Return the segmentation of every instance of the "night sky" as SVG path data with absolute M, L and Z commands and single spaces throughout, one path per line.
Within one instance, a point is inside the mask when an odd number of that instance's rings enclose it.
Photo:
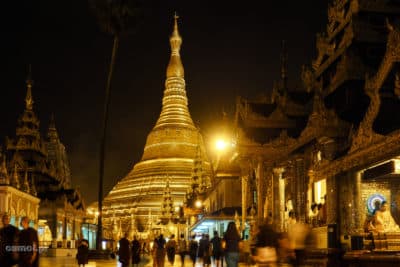
M 146 14 L 136 32 L 121 39 L 112 87 L 105 167 L 104 194 L 108 193 L 116 182 L 124 177 L 141 158 L 147 135 L 155 124 L 160 112 L 165 80 L 165 73 L 170 54 L 169 39 L 172 28 L 174 10 L 180 15 L 179 28 L 183 40 L 181 55 L 185 71 L 186 88 L 189 101 L 189 109 L 194 121 L 204 131 L 211 129 L 224 110 L 233 115 L 235 100 L 238 95 L 253 98 L 264 95 L 271 90 L 273 81 L 279 79 L 279 58 L 282 39 L 286 40 L 288 53 L 289 83 L 292 87 L 299 83 L 299 75 L 302 64 L 310 64 L 315 55 L 315 35 L 326 28 L 328 0 L 230 1 L 161 1 L 147 1 Z M 54 114 L 57 128 L 61 139 L 67 150 L 71 166 L 73 186 L 80 187 L 87 204 L 97 200 L 97 186 L 102 113 L 106 76 L 112 43 L 112 37 L 102 31 L 85 0 L 53 1 L 47 0 L 2 2 L 2 26 L 1 73 L 0 135 L 2 144 L 5 136 L 14 137 L 17 118 L 23 111 L 28 65 L 32 64 L 34 109 L 41 122 L 42 136 L 45 137 L 50 116 Z

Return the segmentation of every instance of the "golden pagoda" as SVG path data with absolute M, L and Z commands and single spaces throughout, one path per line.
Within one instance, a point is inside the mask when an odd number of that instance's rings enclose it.
M 174 16 L 174 28 L 170 38 L 171 54 L 166 73 L 165 87 L 161 113 L 153 129 L 148 135 L 142 158 L 124 178 L 118 182 L 105 198 L 103 204 L 103 221 L 106 237 L 111 235 L 107 228 L 112 222 L 113 217 L 118 218 L 122 223 L 122 227 L 124 232 L 144 231 L 147 225 L 156 225 L 162 214 L 162 205 L 164 193 L 168 185 L 175 209 L 183 204 L 186 193 L 190 188 L 196 156 L 199 150 L 202 151 L 206 175 L 211 176 L 211 167 L 205 156 L 204 144 L 198 129 L 194 125 L 188 109 L 188 100 L 185 88 L 184 70 L 179 53 L 182 41 L 178 31 L 177 16 Z M 137 229 L 130 229 L 131 213 L 136 217 Z

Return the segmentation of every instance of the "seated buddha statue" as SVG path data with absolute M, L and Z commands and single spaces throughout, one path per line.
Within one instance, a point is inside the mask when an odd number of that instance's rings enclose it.
M 399 232 L 400 230 L 399 226 L 395 221 L 392 216 L 387 202 L 383 201 L 379 210 L 376 211 L 374 217 L 372 218 L 370 230 L 377 233 L 395 232 Z

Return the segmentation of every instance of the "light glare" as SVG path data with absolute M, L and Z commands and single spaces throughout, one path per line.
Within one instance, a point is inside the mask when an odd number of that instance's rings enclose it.
M 227 146 L 227 144 L 224 140 L 220 139 L 216 141 L 216 148 L 219 150 L 224 150 Z

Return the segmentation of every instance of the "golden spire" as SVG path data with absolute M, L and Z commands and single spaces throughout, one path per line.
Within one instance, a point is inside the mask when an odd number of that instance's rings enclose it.
M 33 105 L 34 101 L 33 100 L 31 91 L 33 83 L 32 76 L 31 65 L 29 65 L 29 69 L 28 76 L 26 81 L 27 87 L 27 92 L 25 100 L 26 105 L 26 109 L 28 110 L 32 110 L 33 109 Z
M 182 41 L 178 29 L 178 17 L 175 13 L 174 20 L 174 27 L 171 37 L 170 35 L 171 55 L 170 60 L 166 71 L 167 75 L 165 84 L 165 88 L 162 103 L 162 108 L 160 116 L 154 129 L 167 126 L 176 129 L 176 127 L 182 127 L 194 129 L 195 128 L 188 109 L 188 101 L 185 88 L 184 71 L 179 52 L 181 47 Z M 146 146 L 152 144 L 148 143 Z
M 48 128 L 47 137 L 51 140 L 57 140 L 58 138 L 58 134 L 55 123 L 54 114 L 52 113 L 51 115 L 49 124 Z
M 174 19 L 174 28 L 171 36 L 170 37 L 171 55 L 168 67 L 167 68 L 167 78 L 174 77 L 178 77 L 183 78 L 184 76 L 184 69 L 181 61 L 179 51 L 180 53 L 180 48 L 182 43 L 182 39 L 180 35 L 179 36 L 178 25 L 177 21 L 179 17 L 175 12 Z

